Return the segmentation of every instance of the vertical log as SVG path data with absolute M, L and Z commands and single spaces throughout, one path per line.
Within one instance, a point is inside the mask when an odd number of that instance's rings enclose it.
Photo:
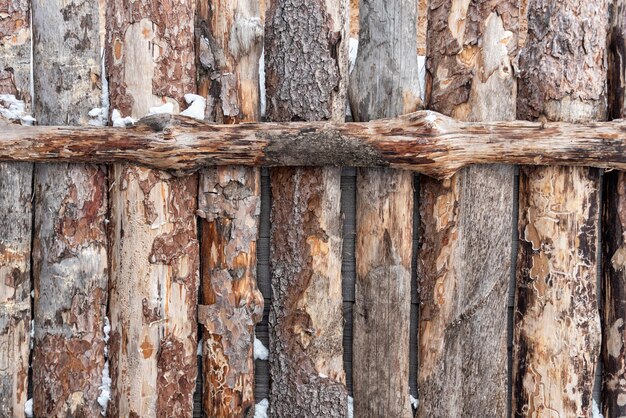
M 216 167 L 201 172 L 198 207 L 202 231 L 202 303 L 198 317 L 203 326 L 204 414 L 213 417 L 245 417 L 254 410 L 254 326 L 263 316 L 263 297 L 256 285 L 256 253 L 260 206 L 260 169 L 247 167 Z M 260 117 L 259 78 L 259 61 L 263 45 L 263 28 L 258 0 L 234 0 L 223 2 L 209 2 L 205 0 L 198 3 L 199 51 L 199 91 L 208 96 L 207 119 L 223 123 L 237 123 L 241 121 L 258 121 Z
M 354 416 L 378 416 L 411 417 L 412 411 L 409 396 L 409 334 L 411 298 L 411 268 L 413 213 L 413 172 L 387 169 L 359 169 L 357 173 L 356 238 L 357 279 L 355 288 L 353 361 Z M 418 38 L 417 27 L 418 0 L 363 0 L 359 11 L 360 21 L 359 51 L 350 82 L 350 103 L 354 121 L 364 121 L 396 116 L 418 110 L 421 106 L 417 51 Z
M 31 201 L 33 164 L 28 163 L 0 163 L 0 416 L 24 416 L 24 404 L 27 398 L 30 334 L 31 304 L 30 299 L 31 283 L 30 279 L 31 271 L 30 261 L 32 217 L 32 205 Z M 0 3 L 0 94 L 13 94 L 30 106 L 30 0 L 11 0 Z
M 100 392 L 105 346 L 103 328 L 107 299 L 107 261 L 105 223 L 107 204 L 105 168 L 93 165 L 47 164 L 37 166 L 35 172 L 35 231 L 33 244 L 34 300 L 33 405 L 35 416 L 100 416 L 101 408 L 97 401 Z M 34 115 L 40 124 L 70 125 L 87 125 L 89 109 L 100 106 L 101 78 L 98 1 L 94 0 L 32 2 L 34 83 L 35 89 Z
M 623 382 L 626 378 L 626 268 L 626 175 L 623 171 L 613 171 L 605 174 L 604 236 L 603 279 L 604 322 L 602 350 L 604 368 L 603 397 L 604 416 L 609 417 L 626 415 L 626 386 Z M 613 118 L 626 118 L 626 64 L 624 60 L 626 53 L 626 2 L 622 0 L 613 0 L 612 5 L 608 49 L 608 117 Z
M 110 355 L 112 386 L 112 397 L 109 410 L 110 416 L 191 416 L 197 368 L 197 286 L 199 273 L 198 248 L 195 213 L 197 202 L 197 176 L 174 178 L 166 173 L 125 164 L 112 166 L 110 198 L 111 202 L 111 290 L 109 306 L 111 325 Z M 194 23 L 195 1 L 142 1 L 112 0 L 108 2 L 106 54 L 112 109 L 118 109 L 122 115 L 137 118 L 147 114 L 150 107 L 171 103 L 176 114 L 182 106 L 184 94 L 195 92 Z
M 270 170 L 272 185 L 271 236 L 272 306 L 270 312 L 270 370 L 272 381 L 270 399 L 271 415 L 278 417 L 344 417 L 347 411 L 347 395 L 342 357 L 342 331 L 343 327 L 341 273 L 340 168 L 283 168 Z M 329 2 L 318 0 L 273 0 L 268 5 L 266 16 L 265 60 L 266 65 L 267 117 L 272 121 L 311 120 L 344 120 L 347 73 L 348 31 L 348 0 Z
M 589 416 L 591 412 L 594 374 L 600 347 L 600 328 L 597 303 L 596 266 L 599 173 L 596 169 L 563 167 L 527 167 L 521 171 L 520 181 L 519 225 L 520 247 L 519 251 L 514 338 L 513 412 L 517 417 L 549 414 L 554 411 L 563 416 Z M 608 15 L 608 1 L 589 2 L 577 0 L 555 2 L 544 0 L 530 0 L 528 4 L 528 35 L 520 59 L 518 118 L 578 122 L 605 118 L 606 71 L 605 64 Z
M 424 177 L 420 182 L 421 247 L 418 261 L 420 301 L 418 393 L 420 402 L 418 410 L 419 416 L 482 416 L 487 410 L 491 416 L 505 416 L 507 409 L 507 305 L 512 249 L 511 230 L 513 219 L 514 168 L 510 166 L 475 166 L 464 170 L 450 179 L 440 182 Z M 513 62 L 517 49 L 518 19 L 518 2 L 513 0 L 471 2 L 434 0 L 430 4 L 428 25 L 427 68 L 431 85 L 429 108 L 462 120 L 477 121 L 512 120 L 515 116 L 516 83 L 513 74 Z

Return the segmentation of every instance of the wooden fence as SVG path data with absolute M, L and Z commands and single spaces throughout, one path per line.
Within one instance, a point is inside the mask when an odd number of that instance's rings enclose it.
M 45 0 L 0 0 L 0 115 L 16 123 L 46 125 L 101 126 L 90 131 L 91 154 L 64 142 L 75 130 L 48 136 L 51 149 L 36 137 L 43 131 L 0 124 L 0 144 L 12 143 L 22 153 L 13 160 L 68 159 L 73 162 L 37 162 L 0 161 L 0 417 L 184 417 L 385 417 L 626 416 L 625 280 L 626 178 L 621 170 L 606 171 L 581 165 L 623 167 L 623 124 L 590 124 L 625 117 L 626 0 L 349 0 Z M 295 145 L 270 168 L 226 164 L 182 175 L 106 157 L 105 144 L 114 140 L 119 153 L 150 149 L 148 132 L 171 129 L 154 123 L 117 135 L 102 125 L 123 129 L 147 114 L 178 113 L 225 126 L 249 122 L 300 122 L 296 133 L 285 124 L 272 127 Z M 362 122 L 398 116 L 426 108 L 461 121 L 421 114 L 456 131 L 433 129 L 452 143 L 424 143 L 425 152 L 440 152 L 466 139 L 454 154 L 470 162 L 523 162 L 531 165 L 472 165 L 452 175 L 460 165 L 438 165 L 443 156 L 414 163 L 423 171 L 446 178 L 442 180 L 395 168 L 330 166 L 327 162 L 348 161 L 359 140 L 371 143 L 386 131 L 396 144 L 411 142 L 410 117 L 391 125 L 313 125 L 309 121 Z M 321 156 L 326 142 L 305 143 L 307 130 L 318 130 L 335 143 L 321 168 L 318 160 L 297 168 L 288 161 L 305 161 L 310 146 Z M 211 147 L 226 162 L 250 157 L 242 138 Z M 521 132 L 535 132 L 534 154 L 506 144 L 527 139 Z M 173 162 L 155 152 L 147 157 L 154 168 Z M 409 167 L 406 148 L 399 147 L 394 166 Z M 539 122 L 515 125 L 527 131 L 502 129 L 515 119 Z M 548 162 L 574 164 L 545 167 L 539 148 L 545 145 Z M 188 123 L 184 136 L 205 129 L 207 125 Z M 261 130 L 263 125 L 248 125 L 227 131 Z M 19 147 L 35 148 L 36 158 Z M 29 140 L 14 139 L 20 129 Z

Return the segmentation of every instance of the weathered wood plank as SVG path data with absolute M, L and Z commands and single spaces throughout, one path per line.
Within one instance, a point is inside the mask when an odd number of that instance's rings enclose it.
M 271 415 L 278 417 L 344 417 L 347 411 L 347 395 L 342 357 L 342 333 L 343 329 L 341 271 L 340 168 L 292 168 L 274 169 L 270 171 L 272 199 L 271 220 L 271 240 L 272 304 L 270 311 L 270 370 L 272 382 L 270 397 Z M 347 78 L 348 1 L 273 0 L 269 2 L 266 14 L 265 60 L 266 66 L 267 116 L 270 121 L 321 120 L 344 121 Z M 309 146 L 305 138 L 293 143 L 300 148 Z
M 245 417 L 254 410 L 254 326 L 261 320 L 263 312 L 263 297 L 256 285 L 256 253 L 260 206 L 260 169 L 238 166 L 224 166 L 201 171 L 198 207 L 198 213 L 201 218 L 202 304 L 199 319 L 203 324 L 204 413 L 212 417 Z M 231 0 L 223 2 L 198 1 L 197 22 L 200 38 L 197 46 L 199 79 L 198 92 L 207 98 L 207 120 L 228 124 L 260 120 L 259 61 L 263 46 L 263 27 L 258 0 Z
M 129 129 L 109 128 L 2 126 L 3 134 L 0 138 L 0 161 L 68 162 L 98 162 L 105 163 L 129 161 L 178 174 L 185 174 L 203 167 L 226 165 L 267 166 L 340 166 L 401 168 L 418 172 L 437 178 L 448 178 L 463 167 L 474 164 L 513 164 L 543 166 L 553 165 L 586 166 L 613 169 L 626 169 L 626 121 L 570 123 L 513 121 L 507 122 L 461 123 L 432 111 L 422 111 L 393 119 L 359 123 L 310 122 L 225 125 L 211 125 L 190 118 L 167 115 L 156 115 L 145 118 Z
M 529 416 L 556 413 L 563 416 L 590 416 L 592 408 L 592 393 L 596 364 L 600 348 L 600 328 L 597 301 L 596 271 L 597 267 L 596 247 L 599 204 L 599 171 L 587 168 L 523 168 L 520 177 L 519 231 L 520 238 L 515 315 L 513 385 L 513 413 L 517 416 Z M 520 71 L 517 116 L 522 119 L 559 120 L 582 122 L 606 118 L 606 48 L 608 17 L 608 0 L 594 2 L 530 0 L 528 4 L 528 35 L 520 56 Z
M 412 411 L 409 396 L 409 347 L 413 196 L 413 173 L 409 171 L 385 169 L 359 169 L 357 173 L 356 240 L 357 279 L 355 289 L 353 350 L 354 354 L 354 416 L 377 416 L 412 417 Z M 349 92 L 353 119 L 358 122 L 410 113 L 421 107 L 417 51 L 418 39 L 417 22 L 418 0 L 376 1 L 361 1 L 359 13 L 360 21 L 359 51 L 350 81 Z
M 510 275 L 512 243 L 510 237 L 513 214 L 514 167 L 508 166 L 473 166 L 442 182 L 424 178 L 420 182 L 421 249 L 418 254 L 418 275 L 420 282 L 418 389 L 420 416 L 484 416 L 507 416 L 507 304 Z M 471 2 L 434 0 L 430 2 L 428 28 L 428 69 L 432 86 L 428 107 L 461 120 L 474 121 L 514 120 L 516 85 L 512 65 L 517 52 L 518 20 L 518 2 L 513 0 Z
M 31 267 L 30 263 L 32 224 L 32 181 L 33 165 L 29 163 L 0 163 L 0 416 L 24 416 L 24 404 L 27 398 L 30 344 L 31 293 Z M 26 106 L 30 108 L 30 0 L 12 0 L 3 2 L 0 6 L 0 94 L 12 94 L 25 101 Z
M 112 386 L 112 398 L 109 407 L 109 416 L 191 416 L 197 368 L 197 289 L 199 277 L 199 256 L 195 212 L 197 205 L 197 176 L 174 178 L 166 173 L 131 165 L 115 164 L 111 170 L 110 192 L 111 224 L 111 288 L 109 308 L 111 323 L 110 355 Z M 170 103 L 176 113 L 182 108 L 184 94 L 195 92 L 194 16 L 195 1 L 142 1 L 110 0 L 107 6 L 107 71 L 111 96 L 111 108 L 119 110 L 123 116 L 141 117 L 148 113 L 150 107 Z
M 603 251 L 603 337 L 602 341 L 603 371 L 603 412 L 605 417 L 622 416 L 626 415 L 626 386 L 624 382 L 626 375 L 626 276 L 624 252 L 626 245 L 626 173 L 622 171 L 612 171 L 604 175 L 604 195 L 605 199 L 603 240 L 604 244 Z M 623 58 L 626 53 L 626 2 L 622 0 L 614 0 L 611 5 L 611 22 L 608 46 L 608 118 L 622 118 L 626 116 L 626 64 Z
M 107 210 L 106 168 L 94 165 L 62 164 L 44 164 L 35 167 L 35 205 L 33 253 L 34 306 L 33 399 L 33 409 L 36 416 L 63 416 L 98 417 L 102 413 L 98 401 L 104 364 L 104 318 L 106 314 L 108 275 L 105 219 Z M 87 125 L 90 109 L 101 106 L 101 71 L 98 0 L 54 0 L 43 3 L 35 1 L 32 6 L 34 84 L 35 88 L 34 115 L 40 124 Z

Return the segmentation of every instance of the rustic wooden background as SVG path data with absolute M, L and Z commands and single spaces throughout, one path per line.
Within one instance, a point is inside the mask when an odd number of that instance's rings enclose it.
M 0 163 L 0 416 L 75 417 L 119 416 L 294 417 L 385 417 L 626 416 L 625 282 L 626 178 L 623 172 L 574 167 L 471 166 L 442 181 L 400 170 L 350 167 L 210 168 L 184 178 L 134 165 Z M 582 122 L 624 118 L 626 0 L 339 0 L 334 2 L 317 0 L 0 0 L 0 112 L 18 98 L 41 125 L 124 125 L 147 114 L 161 112 L 191 114 L 206 100 L 200 119 L 223 124 L 257 121 L 367 121 L 429 108 L 463 121 L 523 120 Z

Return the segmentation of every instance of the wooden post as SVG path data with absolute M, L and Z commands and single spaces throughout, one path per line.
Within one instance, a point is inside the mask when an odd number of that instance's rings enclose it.
M 30 344 L 31 292 L 30 267 L 32 216 L 32 181 L 33 165 L 29 163 L 0 163 L 0 416 L 24 416 L 24 404 L 27 398 Z M 12 94 L 25 102 L 26 106 L 30 107 L 30 0 L 12 0 L 2 3 L 8 14 L 0 17 L 0 94 Z
M 422 177 L 420 183 L 421 249 L 418 256 L 418 269 L 420 300 L 418 392 L 420 416 L 479 416 L 484 415 L 505 416 L 507 409 L 507 303 L 511 264 L 513 211 L 514 168 L 510 166 L 481 167 L 473 166 L 442 182 Z M 430 2 L 427 45 L 428 75 L 432 83 L 428 107 L 461 120 L 473 121 L 514 120 L 516 86 L 513 70 L 513 62 L 517 49 L 518 19 L 517 1 L 474 2 L 437 0 Z
M 272 197 L 271 222 L 271 242 L 272 306 L 270 310 L 270 370 L 272 382 L 270 398 L 271 415 L 277 417 L 344 417 L 347 412 L 347 396 L 342 356 L 342 332 L 343 328 L 341 271 L 340 168 L 279 168 L 270 171 Z M 266 12 L 265 51 L 267 100 L 267 116 L 270 121 L 321 120 L 344 121 L 347 72 L 348 0 L 332 2 L 293 0 L 272 0 Z
M 35 416 L 100 416 L 101 408 L 97 401 L 101 387 L 105 345 L 103 329 L 107 300 L 107 249 L 105 223 L 107 208 L 106 170 L 103 166 L 68 164 L 44 164 L 35 168 L 35 229 L 33 245 L 34 300 L 33 408 Z M 98 0 L 52 1 L 44 3 L 35 1 L 32 5 L 34 84 L 35 90 L 34 115 L 40 124 L 88 125 L 90 109 L 101 106 L 101 72 Z
M 195 214 L 197 201 L 197 175 L 174 179 L 166 173 L 126 164 L 115 164 L 111 171 L 111 288 L 109 308 L 111 324 L 110 354 L 112 386 L 112 397 L 109 409 L 109 416 L 191 416 L 197 368 L 197 289 L 199 276 L 198 245 Z M 195 92 L 194 18 L 195 1 L 140 1 L 112 0 L 108 2 L 106 56 L 112 109 L 118 109 L 122 115 L 138 118 L 148 113 L 150 108 L 168 103 L 176 114 L 184 105 L 184 94 Z
M 355 290 L 353 359 L 354 414 L 359 417 L 374 416 L 412 417 L 412 411 L 409 396 L 409 336 L 411 292 L 411 267 L 413 215 L 413 172 L 380 168 L 357 170 L 356 243 L 357 276 Z M 350 79 L 350 103 L 354 120 L 361 121 L 391 117 L 415 111 L 422 105 L 418 75 L 417 40 L 417 0 L 361 1 L 359 49 L 355 67 Z
M 201 171 L 198 207 L 198 213 L 201 218 L 202 292 L 199 320 L 204 326 L 203 338 L 204 414 L 213 417 L 244 417 L 254 412 L 254 325 L 261 320 L 263 312 L 263 297 L 256 285 L 256 257 L 260 204 L 260 169 L 251 167 L 223 166 Z M 206 97 L 209 104 L 207 115 L 209 120 L 222 123 L 235 123 L 260 120 L 259 61 L 263 46 L 263 27 L 258 0 L 233 0 L 222 2 L 211 2 L 204 0 L 198 2 L 199 58 L 199 93 Z
M 516 297 L 513 381 L 513 413 L 519 417 L 557 413 L 563 416 L 590 416 L 594 373 L 600 348 L 600 328 L 597 301 L 596 268 L 597 225 L 599 218 L 599 173 L 596 169 L 565 167 L 528 168 L 522 170 L 520 178 L 519 229 L 520 243 Z M 520 119 L 560 120 L 582 122 L 606 118 L 606 48 L 608 17 L 608 0 L 590 2 L 574 0 L 558 2 L 543 0 L 530 0 L 528 6 L 528 35 L 519 62 L 520 71 L 517 114 Z
M 603 408 L 604 416 L 609 417 L 626 415 L 626 388 L 622 382 L 626 373 L 626 258 L 626 173 L 622 171 L 612 171 L 605 174 L 604 178 L 605 202 L 603 228 L 604 242 L 603 253 L 603 296 L 604 306 L 602 350 L 603 362 Z M 608 118 L 626 118 L 626 80 L 626 64 L 623 59 L 626 53 L 626 2 L 622 0 L 613 0 L 612 5 L 608 49 Z

